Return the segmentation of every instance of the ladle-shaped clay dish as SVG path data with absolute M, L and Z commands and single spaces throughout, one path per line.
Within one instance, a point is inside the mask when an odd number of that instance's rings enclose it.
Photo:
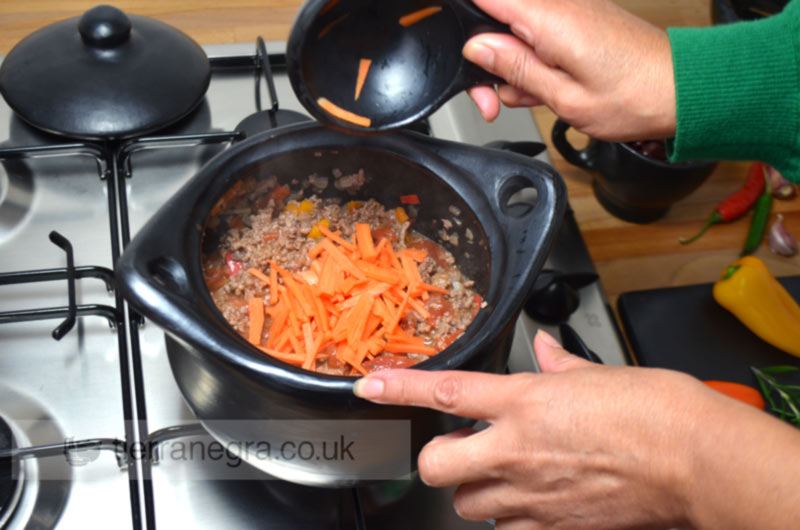
M 374 134 L 402 127 L 428 116 L 454 95 L 472 86 L 500 82 L 498 78 L 463 58 L 461 51 L 466 41 L 480 32 L 508 32 L 510 28 L 485 14 L 467 0 L 309 0 L 301 8 L 294 23 L 287 46 L 287 63 L 292 86 L 301 103 L 319 121 L 339 130 L 361 134 Z

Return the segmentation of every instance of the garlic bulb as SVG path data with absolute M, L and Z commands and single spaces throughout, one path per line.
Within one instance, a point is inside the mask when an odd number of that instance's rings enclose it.
M 793 198 L 796 194 L 796 186 L 791 182 L 784 178 L 778 170 L 769 165 L 768 174 L 770 181 L 770 188 L 774 197 L 780 199 L 784 200 Z
M 787 231 L 783 224 L 783 215 L 777 214 L 775 220 L 770 227 L 767 236 L 768 243 L 771 250 L 776 253 L 783 256 L 795 256 L 798 252 L 798 243 L 794 236 Z

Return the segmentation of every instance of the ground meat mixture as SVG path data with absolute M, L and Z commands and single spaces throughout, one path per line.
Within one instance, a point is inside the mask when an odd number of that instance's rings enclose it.
M 241 183 L 220 199 L 213 211 L 206 228 L 206 240 L 213 236 L 214 248 L 203 256 L 203 271 L 212 299 L 230 325 L 247 339 L 251 323 L 248 301 L 254 298 L 270 300 L 270 284 L 252 273 L 253 269 L 267 273 L 272 259 L 283 270 L 294 273 L 308 269 L 312 262 L 309 252 L 321 241 L 320 223 L 332 232 L 340 232 L 343 239 L 353 242 L 356 223 L 365 223 L 369 225 L 375 245 L 385 238 L 395 252 L 405 249 L 421 249 L 427 254 L 417 265 L 423 283 L 448 291 L 425 293 L 424 309 L 430 314 L 426 319 L 414 310 L 408 311 L 397 326 L 403 331 L 424 339 L 424 344 L 440 352 L 461 335 L 479 311 L 482 300 L 472 288 L 474 283 L 462 275 L 450 253 L 441 246 L 413 231 L 413 221 L 402 208 L 387 208 L 375 201 L 340 201 L 320 198 L 315 194 L 327 187 L 327 179 L 312 174 L 304 192 L 292 194 L 286 186 L 278 186 L 274 179 Z M 387 368 L 409 366 L 428 359 L 428 355 L 412 352 L 385 351 L 368 355 L 362 365 L 367 372 Z M 319 352 L 311 368 L 315 371 L 337 375 L 357 375 L 352 366 L 338 359 L 334 344 L 330 344 Z M 336 182 L 363 184 L 363 171 L 352 175 L 337 176 Z M 268 309 L 263 326 L 262 346 L 267 344 L 272 318 Z

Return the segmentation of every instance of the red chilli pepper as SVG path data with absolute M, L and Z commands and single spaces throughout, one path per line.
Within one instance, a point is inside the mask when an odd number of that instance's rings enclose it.
M 698 233 L 690 238 L 682 238 L 678 240 L 682 244 L 688 244 L 700 238 L 710 226 L 723 222 L 729 222 L 739 218 L 752 208 L 764 191 L 765 185 L 766 165 L 760 162 L 754 162 L 751 166 L 746 181 L 741 189 L 728 197 L 719 204 Z

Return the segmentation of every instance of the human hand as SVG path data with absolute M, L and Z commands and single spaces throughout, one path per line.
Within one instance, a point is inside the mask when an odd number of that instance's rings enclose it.
M 509 24 L 513 34 L 479 34 L 468 41 L 463 50 L 464 57 L 509 82 L 498 87 L 478 86 L 468 91 L 484 118 L 491 122 L 499 114 L 501 102 L 512 107 L 544 104 L 576 129 L 598 139 L 621 141 L 668 138 L 674 136 L 676 107 L 671 48 L 666 33 L 629 13 L 608 0 L 474 0 L 476 5 L 497 20 Z
M 534 344 L 542 374 L 497 375 L 466 372 L 428 372 L 409 369 L 377 372 L 359 380 L 355 393 L 380 403 L 423 406 L 488 422 L 490 426 L 482 431 L 463 430 L 434 438 L 419 455 L 419 474 L 427 484 L 439 487 L 458 485 L 454 500 L 456 511 L 467 520 L 496 519 L 497 529 L 559 528 L 588 529 L 680 526 L 686 521 L 684 489 L 687 468 L 686 426 L 692 422 L 690 401 L 696 388 L 704 386 L 688 376 L 669 371 L 599 366 L 565 352 L 551 336 L 539 333 Z

